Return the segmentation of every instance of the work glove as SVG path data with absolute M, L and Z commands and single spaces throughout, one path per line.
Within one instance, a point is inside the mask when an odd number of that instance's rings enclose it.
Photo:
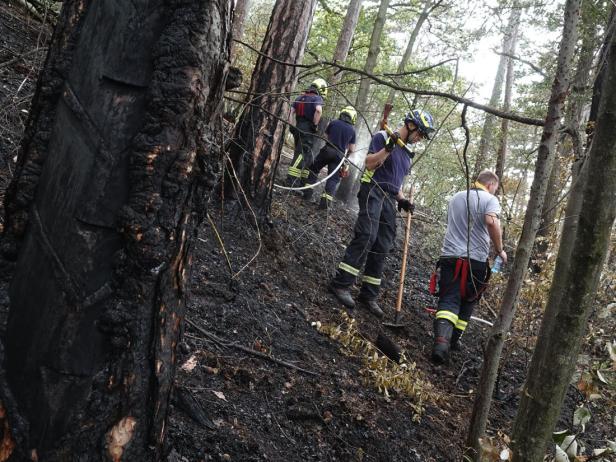
M 414 212 L 415 207 L 414 204 L 407 199 L 399 199 L 398 202 L 397 208 L 399 212 L 403 210 L 404 210 L 408 212 L 412 215 Z
M 387 142 L 385 146 L 386 151 L 389 152 L 393 151 L 393 149 L 397 146 L 397 142 L 400 137 L 398 133 L 394 132 L 389 136 L 389 140 Z
M 339 176 L 342 178 L 344 178 L 348 176 L 349 174 L 349 165 L 347 161 L 345 160 L 344 164 L 342 166 L 339 171 Z

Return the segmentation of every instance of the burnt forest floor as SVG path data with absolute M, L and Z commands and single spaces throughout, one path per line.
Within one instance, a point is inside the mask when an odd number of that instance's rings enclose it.
M 355 213 L 351 207 L 337 205 L 327 213 L 291 193 L 274 192 L 272 210 L 273 228 L 255 228 L 253 214 L 232 202 L 210 202 L 207 219 L 194 242 L 191 291 L 183 340 L 179 347 L 178 370 L 168 429 L 169 461 L 235 460 L 240 461 L 460 461 L 481 366 L 482 350 L 487 331 L 481 324 L 471 323 L 463 339 L 462 352 L 453 353 L 451 365 L 437 368 L 429 360 L 433 317 L 424 308 L 436 305 L 426 288 L 436 255 L 426 250 L 434 228 L 417 213 L 413 224 L 401 320 L 408 325 L 400 330 L 385 329 L 378 320 L 360 308 L 345 311 L 325 289 L 352 234 Z M 50 31 L 16 7 L 0 2 L 0 185 L 2 197 L 9 181 Z M 530 356 L 530 347 L 522 341 L 508 341 L 488 431 L 499 443 L 509 431 Z M 380 303 L 388 320 L 393 320 L 404 225 L 399 217 L 397 242 L 388 259 Z M 588 447 L 602 447 L 604 439 L 614 439 L 616 424 L 608 404 L 598 401 L 584 436 Z M 369 344 L 382 332 L 404 349 L 407 367 L 399 369 L 385 359 L 377 359 Z M 586 395 L 571 386 L 558 428 L 571 428 L 573 411 Z M 493 321 L 498 282 L 474 314 Z M 4 269 L 0 288 L 1 322 L 7 317 L 9 272 Z M 590 362 L 603 355 L 596 335 L 583 348 Z M 537 323 L 524 321 L 525 338 L 532 340 Z M 356 319 L 349 330 L 350 318 Z

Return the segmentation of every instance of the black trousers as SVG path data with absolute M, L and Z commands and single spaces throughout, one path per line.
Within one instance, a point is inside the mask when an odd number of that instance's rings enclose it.
M 372 183 L 363 183 L 358 194 L 359 204 L 359 213 L 354 230 L 354 237 L 346 249 L 344 257 L 338 268 L 333 284 L 338 287 L 349 287 L 355 282 L 365 262 L 360 293 L 360 297 L 367 299 L 375 299 L 379 292 L 385 259 L 391 250 L 395 238 L 396 228 L 396 218 L 395 197 L 382 191 L 380 187 Z
M 316 183 L 319 172 L 323 167 L 327 166 L 328 171 L 328 175 L 331 174 L 341 161 L 344 155 L 335 147 L 325 143 L 325 145 L 318 154 L 309 170 L 308 184 L 312 184 Z M 329 201 L 332 201 L 338 184 L 340 180 L 340 174 L 333 174 L 325 183 L 325 188 L 322 197 Z M 309 189 L 305 195 L 306 199 L 312 197 L 313 190 Z
M 309 169 L 312 165 L 314 160 L 313 146 L 315 141 L 315 137 L 313 133 L 313 123 L 307 119 L 299 118 L 296 124 L 297 130 L 294 131 L 294 156 L 291 164 L 288 170 L 287 183 L 292 186 L 297 186 L 304 185 L 309 175 Z
M 466 260 L 471 265 L 462 265 L 465 259 L 454 257 L 441 257 L 439 261 L 440 270 L 439 287 L 439 298 L 436 319 L 445 319 L 451 322 L 457 330 L 464 331 L 487 283 L 490 269 L 487 261 Z M 467 283 L 462 284 L 465 278 Z

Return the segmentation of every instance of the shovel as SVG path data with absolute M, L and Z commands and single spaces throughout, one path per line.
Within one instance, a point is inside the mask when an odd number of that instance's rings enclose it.
M 405 236 L 403 248 L 402 262 L 400 280 L 396 304 L 394 321 L 391 323 L 383 323 L 384 326 L 394 328 L 402 328 L 407 325 L 399 323 L 399 319 L 402 303 L 404 284 L 407 262 L 408 244 L 409 244 L 411 224 L 411 213 L 407 213 L 406 221 Z M 411 192 L 411 202 L 412 200 L 412 190 Z

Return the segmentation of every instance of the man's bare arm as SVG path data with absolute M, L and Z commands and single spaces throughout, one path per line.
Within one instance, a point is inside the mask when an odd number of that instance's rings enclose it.
M 314 125 L 318 125 L 322 115 L 322 112 L 323 110 L 321 105 L 317 105 L 315 108 L 315 112 L 313 117 L 313 121 Z
M 503 259 L 503 263 L 507 263 L 507 255 L 503 248 L 502 237 L 502 232 L 499 218 L 494 214 L 485 214 L 485 220 L 490 238 L 495 248 L 496 253 Z
M 368 154 L 366 158 L 365 163 L 366 168 L 370 170 L 374 170 L 382 165 L 389 155 L 390 153 L 384 148 L 377 152 L 372 154 Z

